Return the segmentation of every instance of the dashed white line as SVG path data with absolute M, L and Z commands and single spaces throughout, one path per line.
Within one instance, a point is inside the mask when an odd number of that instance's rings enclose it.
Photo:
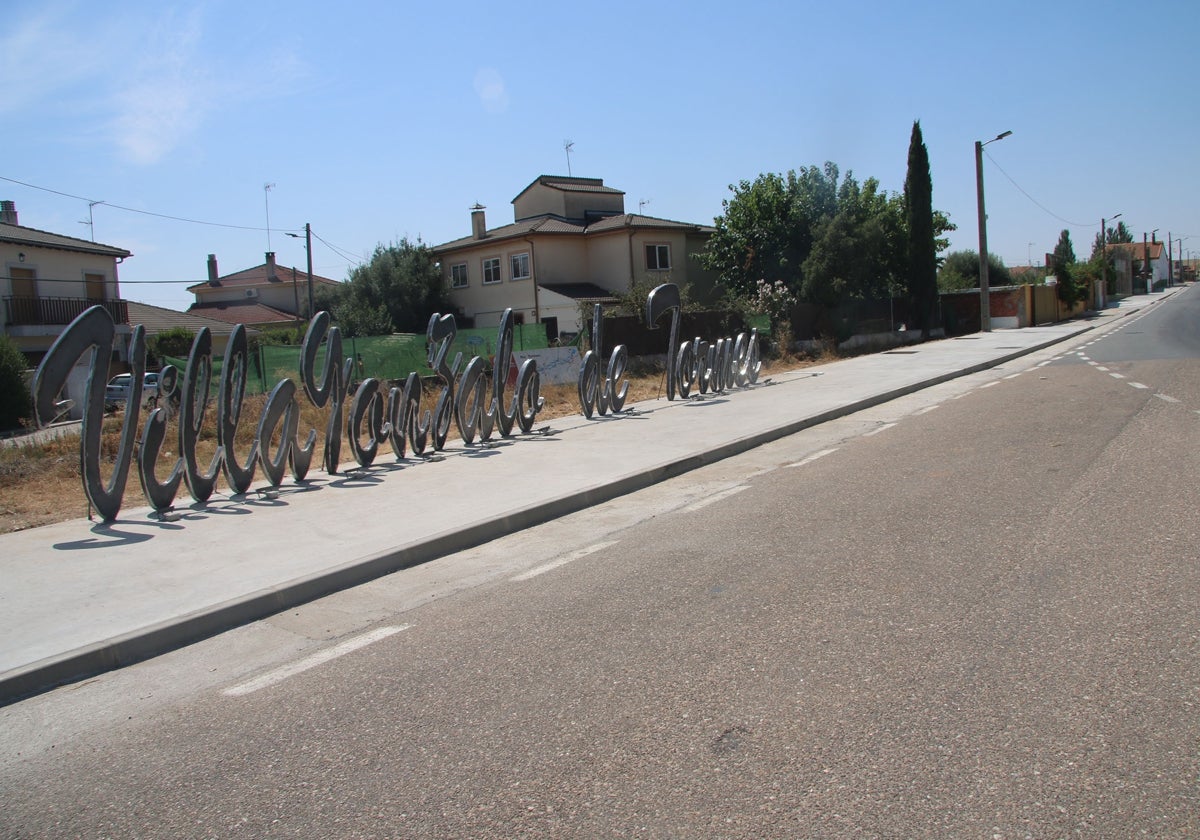
M 1179 403 L 1180 400 L 1169 395 L 1160 393 L 1156 393 L 1155 396 L 1160 399 L 1166 402 L 1171 403 Z
M 513 582 L 522 582 L 563 566 L 616 544 L 618 541 L 603 541 L 578 550 L 570 554 L 549 563 L 530 569 L 509 579 Z
M 1107 367 L 1098 365 L 1097 370 L 1104 372 L 1109 372 L 1110 369 Z
M 1017 373 L 1010 374 L 1002 378 L 1008 380 L 1013 379 L 1022 375 L 1022 372 L 1015 372 Z
M 783 465 L 783 468 L 792 468 L 804 466 L 837 451 L 838 449 L 834 448 L 816 452 L 798 461 Z
M 224 690 L 223 695 L 234 697 L 243 696 L 277 684 L 291 677 L 410 628 L 413 625 L 403 625 L 382 627 L 343 642 L 333 647 L 323 650 L 297 661 L 273 670 L 257 677 Z
M 1114 372 L 1110 372 L 1109 375 L 1114 378 L 1119 379 L 1125 379 L 1126 377 L 1119 373 Z
M 926 414 L 940 407 L 935 404 L 918 410 L 914 412 L 914 416 Z
M 867 437 L 873 436 L 893 427 L 897 425 L 897 424 L 893 422 L 891 423 L 886 423 L 876 428 L 864 433 L 862 436 Z
M 1132 381 L 1127 383 L 1132 387 L 1139 389 L 1148 389 L 1150 386 L 1137 382 Z
M 681 509 L 685 512 L 695 512 L 725 499 L 743 491 L 749 489 L 749 485 L 741 484 L 727 489 L 692 503 Z
M 979 386 L 980 389 L 988 388 L 998 384 L 999 380 L 995 380 L 983 384 L 983 385 Z

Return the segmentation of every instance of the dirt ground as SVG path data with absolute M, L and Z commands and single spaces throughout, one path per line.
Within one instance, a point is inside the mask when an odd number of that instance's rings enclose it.
M 25 445 L 0 449 L 0 534 L 88 516 L 88 505 L 81 480 L 79 439 L 76 434 L 38 445 Z M 538 422 L 581 412 L 576 385 L 558 385 L 541 389 L 545 404 L 538 416 Z M 629 377 L 629 403 L 665 397 L 665 381 L 662 372 Z M 239 451 L 246 452 L 266 399 L 265 395 L 245 398 L 238 438 Z M 203 464 L 215 449 L 215 408 L 214 404 L 206 413 L 199 451 Z M 115 457 L 122 415 L 118 413 L 106 420 L 103 450 L 110 466 Z M 315 428 L 322 437 L 328 409 L 317 410 L 301 396 L 302 412 L 300 429 Z M 130 470 L 122 510 L 146 506 L 134 465 Z M 764 363 L 764 374 L 798 368 L 815 362 L 788 358 L 784 360 Z M 170 420 L 160 462 L 165 466 L 171 458 L 177 433 L 175 422 Z M 181 487 L 178 501 L 188 503 L 186 488 Z M 229 494 L 229 489 L 221 480 L 216 493 Z M 454 426 L 448 446 L 458 445 Z M 423 401 L 424 406 L 433 405 L 428 396 Z M 318 440 L 317 451 L 321 450 L 324 440 Z M 343 448 L 344 461 L 349 453 Z

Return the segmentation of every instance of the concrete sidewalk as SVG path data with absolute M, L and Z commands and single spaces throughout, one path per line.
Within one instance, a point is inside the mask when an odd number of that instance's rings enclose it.
M 178 501 L 183 517 L 173 523 L 150 519 L 148 508 L 124 510 L 119 521 L 104 526 L 81 519 L 0 536 L 0 704 L 102 671 L 120 667 L 371 579 L 605 501 L 803 429 L 956 377 L 992 367 L 1091 329 L 1096 324 L 1165 298 L 1162 293 L 1124 301 L 1091 319 L 1021 330 L 1005 330 L 910 346 L 774 376 L 769 383 L 704 399 L 643 402 L 631 414 L 590 420 L 577 415 L 545 422 L 551 433 L 494 441 L 494 446 L 448 449 L 441 459 L 394 461 L 389 447 L 365 473 L 332 476 L 314 471 L 304 486 L 285 484 L 277 498 L 215 497 L 205 506 L 188 507 L 186 494 Z

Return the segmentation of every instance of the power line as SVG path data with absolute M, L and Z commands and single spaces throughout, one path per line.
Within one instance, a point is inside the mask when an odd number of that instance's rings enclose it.
M 1095 226 L 1091 223 L 1079 223 L 1064 219 L 1051 211 L 1035 199 L 1012 178 L 995 160 L 985 149 L 984 153 L 1000 172 L 1027 198 L 1038 207 L 1052 217 L 1070 226 L 1082 228 L 1088 228 Z
M 137 214 L 192 224 L 231 229 L 255 231 L 261 232 L 269 229 L 254 226 L 238 225 L 200 220 L 132 208 L 106 201 L 101 202 L 81 196 L 71 194 L 57 190 L 32 184 L 0 175 L 0 180 L 30 188 L 81 201 L 98 204 L 102 203 L 107 207 Z
M 363 261 L 355 256 L 351 255 L 320 237 L 317 233 L 312 232 L 312 237 L 323 243 L 336 254 L 351 264 L 359 264 Z

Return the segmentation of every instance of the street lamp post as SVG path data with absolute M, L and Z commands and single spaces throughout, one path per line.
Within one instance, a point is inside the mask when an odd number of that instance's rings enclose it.
M 308 317 L 310 321 L 313 317 L 315 312 L 313 281 L 311 235 L 311 227 L 310 223 L 306 223 L 305 228 L 305 244 L 307 259 L 307 277 Z M 299 238 L 299 234 L 289 233 L 287 235 L 294 238 Z
M 1101 278 L 1104 289 L 1105 299 L 1108 295 L 1107 278 L 1107 253 L 1106 248 L 1107 244 L 1106 222 L 1109 220 L 1115 220 L 1121 217 L 1124 213 L 1118 213 L 1107 219 L 1102 217 L 1100 232 L 1101 236 L 1100 242 L 1101 248 Z
M 982 150 L 984 146 L 1010 136 L 1013 132 L 1005 131 L 987 142 L 975 141 L 975 154 L 977 185 L 980 274 L 980 310 L 981 332 L 991 332 L 990 315 L 990 296 L 988 272 L 988 258 L 986 232 L 986 218 L 983 181 Z

